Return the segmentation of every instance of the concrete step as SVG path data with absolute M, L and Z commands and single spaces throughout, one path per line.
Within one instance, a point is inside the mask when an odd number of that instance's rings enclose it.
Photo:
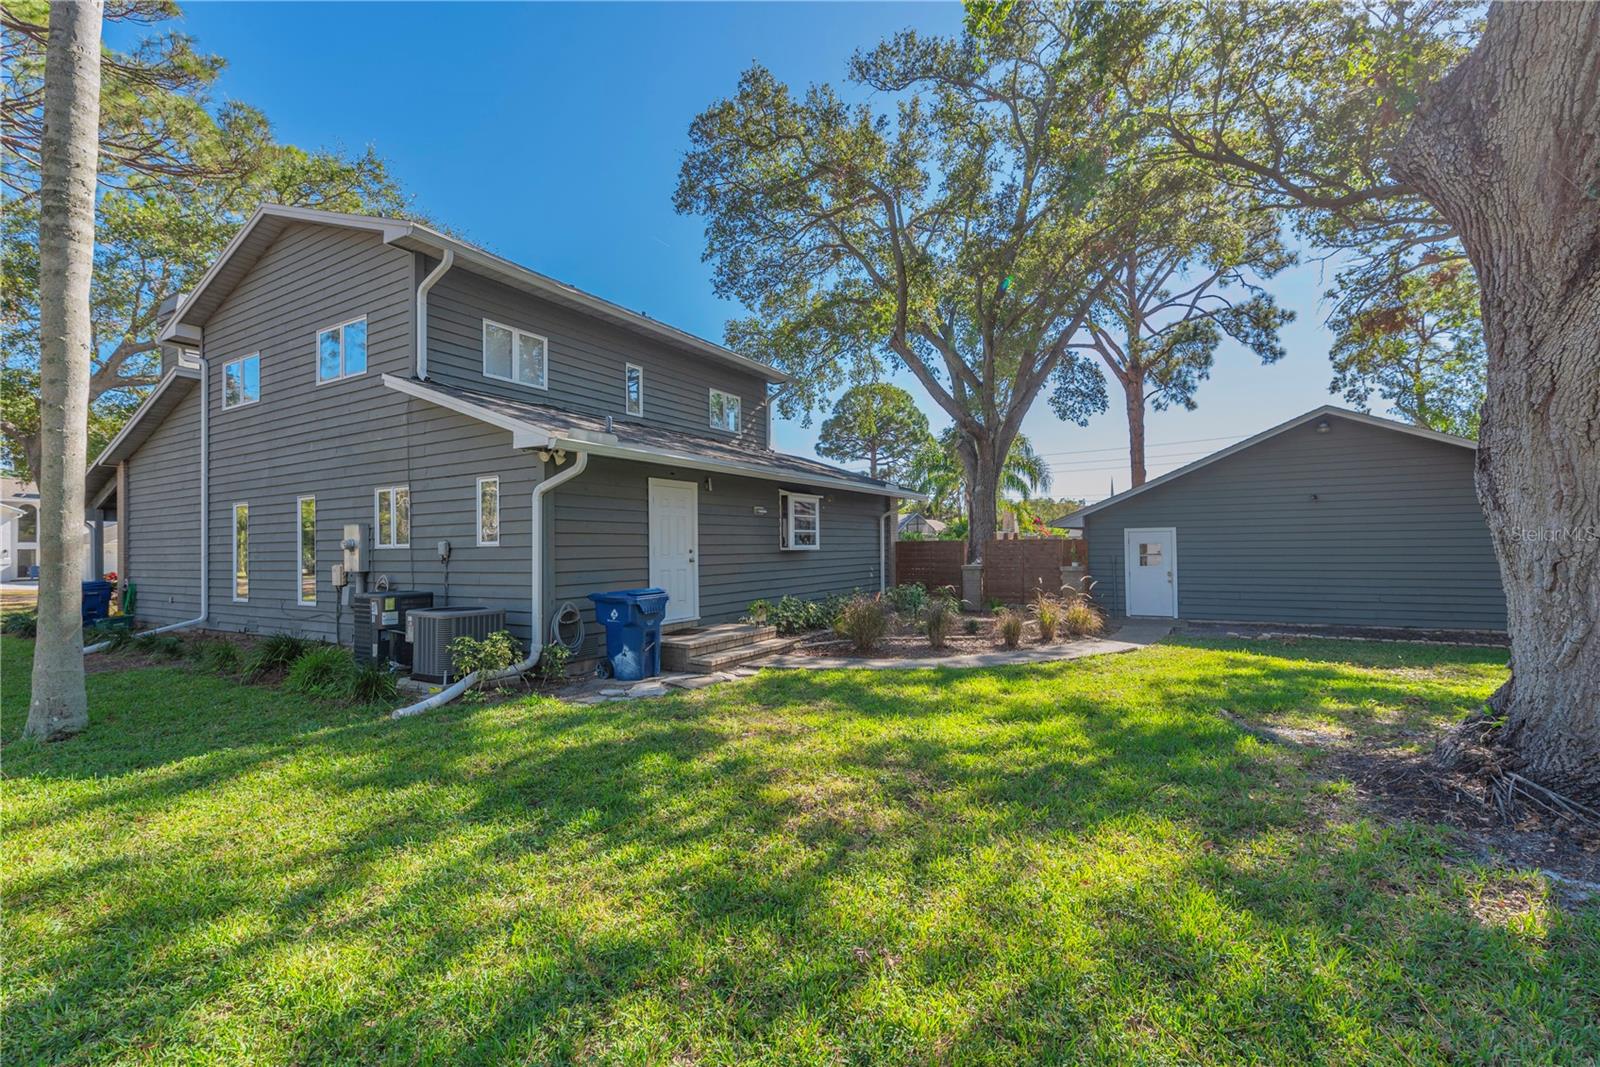
M 753 660 L 791 651 L 803 638 L 790 636 L 786 637 L 772 637 L 749 644 L 727 648 L 689 659 L 686 665 L 688 671 L 702 673 L 727 670 Z
M 772 638 L 776 635 L 775 627 L 740 623 L 731 623 L 683 631 L 664 633 L 662 637 L 662 666 L 669 670 L 685 670 L 689 660 Z

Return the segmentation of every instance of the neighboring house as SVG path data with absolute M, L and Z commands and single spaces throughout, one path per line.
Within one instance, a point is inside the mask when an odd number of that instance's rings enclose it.
M 39 493 L 34 485 L 9 476 L 0 476 L 0 581 L 30 580 L 33 568 L 39 564 L 38 522 Z M 92 513 L 85 523 L 85 555 L 83 573 L 86 579 L 99 577 L 117 566 L 115 524 L 100 523 L 99 516 Z
M 163 381 L 89 471 L 89 500 L 122 520 L 124 573 L 138 586 L 138 616 L 156 624 L 202 619 L 207 628 L 335 636 L 337 596 L 330 579 L 347 523 L 367 528 L 369 565 L 361 581 L 434 592 L 435 602 L 504 608 L 518 638 L 547 633 L 554 610 L 569 600 L 583 610 L 592 650 L 596 632 L 587 592 L 652 585 L 668 590 L 670 623 L 735 621 L 752 601 L 789 594 L 809 598 L 882 586 L 898 501 L 918 493 L 770 448 L 769 388 L 785 376 L 768 366 L 534 272 L 416 223 L 267 205 L 258 210 L 166 323 Z
M 1505 600 L 1492 541 L 1474 491 L 1475 441 L 1326 405 L 1067 517 L 1066 523 L 1084 528 L 1097 597 L 1114 614 L 1241 622 L 1498 631 L 1506 626 Z
M 913 534 L 928 539 L 937 539 L 946 529 L 948 524 L 941 520 L 929 517 L 919 512 L 902 516 L 899 522 L 898 530 L 901 535 Z

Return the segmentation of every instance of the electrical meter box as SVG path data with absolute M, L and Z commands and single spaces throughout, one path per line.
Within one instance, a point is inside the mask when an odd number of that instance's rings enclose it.
M 368 531 L 365 523 L 344 524 L 341 545 L 343 552 L 343 567 L 346 575 L 367 573 L 368 569 Z

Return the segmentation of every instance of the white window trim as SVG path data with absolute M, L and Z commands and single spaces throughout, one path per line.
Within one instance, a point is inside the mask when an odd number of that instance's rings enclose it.
M 234 359 L 224 363 L 221 378 L 221 410 L 228 411 L 258 403 L 260 399 L 259 395 L 260 379 L 260 352 L 254 352 Z M 241 385 L 244 381 L 243 364 L 250 359 L 255 359 L 258 364 L 258 395 L 254 398 L 242 400 L 231 404 L 228 402 L 227 381 L 227 374 L 228 368 L 238 365 L 241 370 Z
M 366 323 L 368 317 L 364 314 L 334 325 L 319 327 L 314 333 L 313 352 L 313 372 L 316 385 L 330 385 L 335 383 L 365 376 L 371 364 L 370 329 L 368 333 L 367 359 L 366 366 L 361 372 L 351 374 L 345 372 L 345 345 L 343 332 L 346 327 L 358 323 Z M 333 330 L 339 331 L 340 354 L 340 375 L 330 378 L 322 378 L 321 371 L 320 335 Z
M 478 477 L 475 482 L 475 502 L 476 524 L 475 528 L 476 546 L 481 547 L 498 547 L 501 542 L 499 530 L 500 513 L 502 512 L 499 488 L 500 479 L 498 475 Z M 486 482 L 494 482 L 496 489 L 496 508 L 497 512 L 496 537 L 491 542 L 483 539 L 483 503 L 482 488 Z
M 626 363 L 624 375 L 624 411 L 626 415 L 633 417 L 643 417 L 645 412 L 645 372 L 642 366 L 632 363 Z M 629 409 L 630 398 L 628 387 L 629 373 L 637 371 L 639 382 L 639 409 L 635 411 Z
M 374 489 L 373 508 L 374 549 L 406 549 L 410 548 L 409 531 L 407 541 L 402 543 L 385 543 L 382 539 L 386 534 L 379 519 L 379 494 L 385 491 L 393 493 L 403 491 L 407 494 L 409 511 L 409 484 L 381 486 Z M 396 513 L 395 502 L 391 500 L 391 522 Z
M 294 517 L 295 525 L 294 543 L 295 549 L 294 579 L 296 596 L 295 605 L 301 607 L 316 607 L 316 537 L 315 520 L 316 498 L 313 494 L 296 497 Z M 312 599 L 308 601 L 303 598 L 303 592 L 301 568 L 301 554 L 303 550 L 301 512 L 305 501 L 310 501 L 313 509 L 314 521 L 312 537 L 313 559 L 312 575 L 313 579 L 313 590 Z
M 821 546 L 821 507 L 822 499 L 821 495 L 796 493 L 780 489 L 780 504 L 779 509 L 780 527 L 779 546 L 781 551 L 819 551 Z M 794 500 L 806 500 L 812 502 L 815 508 L 816 516 L 815 543 L 810 545 L 795 545 L 794 534 L 794 510 L 792 505 Z M 785 500 L 789 501 L 789 506 L 785 507 Z
M 481 366 L 484 377 L 525 387 L 547 391 L 550 365 L 550 346 L 548 338 L 528 330 L 484 318 L 482 333 L 482 355 Z M 487 330 L 491 326 L 508 331 L 512 336 L 511 366 L 514 372 L 519 363 L 518 352 L 521 337 L 535 338 L 543 345 L 543 358 L 541 363 L 542 377 L 538 383 L 524 381 L 513 376 L 506 376 L 492 373 L 487 370 Z
M 708 424 L 712 430 L 737 435 L 743 431 L 742 408 L 742 395 L 711 387 L 708 392 Z M 738 409 L 736 421 L 738 425 L 732 429 L 713 421 L 713 401 L 719 395 L 734 402 Z
M 240 508 L 244 508 L 246 515 L 245 529 L 247 537 L 250 523 L 248 501 L 233 503 L 230 510 L 232 550 L 232 564 L 229 576 L 233 603 L 248 603 L 249 599 L 248 589 L 250 580 L 249 563 L 248 558 L 246 562 L 245 576 L 247 592 L 243 598 L 238 595 L 239 558 L 238 514 Z

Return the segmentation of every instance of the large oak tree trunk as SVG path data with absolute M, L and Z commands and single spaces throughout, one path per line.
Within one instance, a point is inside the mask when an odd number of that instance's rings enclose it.
M 1600 3 L 1518 3 L 1493 6 L 1480 44 L 1429 96 L 1407 136 L 1395 168 L 1456 227 L 1478 274 L 1489 362 L 1476 474 L 1478 492 L 1495 544 L 1507 598 L 1513 676 L 1491 701 L 1505 719 L 1500 736 L 1526 776 L 1578 798 L 1600 800 Z
M 97 169 L 102 3 L 57 1 L 50 8 L 45 72 L 39 232 L 41 416 L 40 495 L 40 575 L 38 626 L 26 735 L 48 739 L 70 736 L 88 724 L 80 627 L 90 342 L 90 297 Z
M 965 469 L 968 488 L 968 517 L 967 562 L 976 562 L 980 559 L 985 545 L 996 536 L 998 528 L 998 496 L 1005 451 L 999 449 L 991 442 L 966 437 L 959 449 Z

